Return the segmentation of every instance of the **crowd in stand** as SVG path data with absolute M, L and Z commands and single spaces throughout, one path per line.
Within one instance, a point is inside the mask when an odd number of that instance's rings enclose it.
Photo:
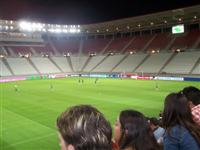
M 200 150 L 200 90 L 195 87 L 190 86 L 177 93 L 172 93 L 166 96 L 164 103 L 164 109 L 159 118 L 146 118 L 141 112 L 131 109 L 121 111 L 113 129 L 113 135 L 112 133 L 112 129 L 110 124 L 99 110 L 89 105 L 81 105 L 70 107 L 57 118 L 57 127 L 59 132 L 60 144 L 62 150 L 163 150 Z

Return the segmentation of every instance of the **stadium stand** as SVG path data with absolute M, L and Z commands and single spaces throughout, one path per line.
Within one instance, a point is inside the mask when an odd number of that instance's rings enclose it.
M 55 54 L 50 45 L 48 44 L 44 44 L 46 45 L 39 46 L 35 46 L 31 47 L 37 52 L 35 53 L 42 54 L 49 54 L 54 55 Z
M 164 50 L 171 40 L 171 37 L 169 33 L 159 33 L 161 34 L 157 34 L 155 38 L 153 40 L 149 45 L 146 50 L 149 51 L 153 50 L 157 50 L 161 51 Z
M 80 40 L 76 39 L 67 39 L 67 40 L 63 38 L 59 38 L 61 39 L 52 39 L 52 41 L 55 47 L 59 52 L 61 54 L 63 54 L 69 52 L 75 54 L 77 54 L 79 52 L 80 44 Z
M 95 53 L 100 53 L 106 46 L 109 42 L 111 40 L 107 39 L 86 39 L 88 40 L 84 40 L 83 48 L 83 52 L 84 54 Z
M 17 55 L 21 55 L 19 54 L 23 55 L 27 54 L 31 54 L 30 47 L 26 46 L 11 46 L 13 47 L 9 46 L 8 48 L 12 49 L 12 51 Z
M 137 36 L 128 47 L 126 50 L 127 51 L 134 51 L 132 50 L 137 51 L 143 51 L 148 43 L 154 36 L 150 35 L 146 35 L 142 36 Z
M 82 69 L 89 56 L 84 56 L 80 57 L 76 56 L 71 56 L 70 59 L 71 57 L 72 67 L 73 65 L 73 70 L 76 72 L 80 72 Z
M 0 70 L 0 76 L 11 76 L 12 75 L 8 68 L 6 66 L 3 62 L 4 61 L 0 59 L 0 67 L 1 65 Z
M 192 68 L 195 64 L 195 62 L 199 59 L 200 55 L 200 52 L 184 52 L 182 53 L 178 53 L 171 61 L 163 70 L 163 72 L 175 74 L 188 74 Z
M 86 72 L 91 72 L 92 69 L 96 67 L 94 66 L 97 66 L 100 62 L 106 58 L 106 56 L 94 56 L 96 57 L 92 57 L 90 61 L 86 67 L 85 67 L 83 71 Z
M 72 72 L 72 71 L 66 57 L 52 57 L 52 58 L 59 67 L 65 72 Z
M 120 53 L 126 45 L 130 42 L 132 38 L 119 38 L 112 40 L 112 42 L 110 44 L 104 52 L 105 53 L 111 52 Z
M 15 75 L 26 75 L 37 74 L 37 72 L 28 62 L 26 58 L 7 58 L 7 61 L 13 71 Z
M 41 73 L 45 73 L 43 74 L 50 73 L 60 73 L 59 69 L 57 68 L 56 67 L 48 58 L 33 57 L 31 58 L 30 59 L 38 69 L 40 72 Z
M 95 68 L 94 68 L 93 72 L 110 72 L 112 69 L 116 64 L 117 63 L 125 56 L 123 55 L 116 55 L 112 56 L 108 56 L 107 59 L 106 59 L 100 64 Z
M 159 53 L 157 54 L 151 54 L 149 58 L 135 71 L 138 72 L 153 73 L 158 73 L 162 67 L 170 57 L 171 57 L 172 53 Z
M 177 36 L 170 49 L 187 49 L 192 48 L 194 44 L 197 40 L 200 35 L 200 31 L 199 30 L 196 30 L 192 31 L 188 33 L 186 33 L 182 35 Z
M 130 55 L 113 70 L 113 72 L 132 72 L 138 65 L 147 55 L 148 54 L 137 54 L 133 55 Z
M 200 73 L 200 58 L 199 58 L 194 67 L 191 71 L 192 75 L 193 74 L 199 75 Z

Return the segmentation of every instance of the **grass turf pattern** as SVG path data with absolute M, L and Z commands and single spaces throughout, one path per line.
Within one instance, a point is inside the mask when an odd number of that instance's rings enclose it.
M 1 95 L 0 96 L 1 108 L 0 113 L 0 122 L 1 126 L 0 131 L 0 150 L 59 150 L 60 148 L 57 136 L 56 123 L 57 116 L 68 107 L 77 104 L 90 104 L 98 108 L 106 117 L 111 123 L 113 125 L 120 111 L 124 109 L 136 109 L 148 116 L 157 116 L 163 108 L 163 103 L 165 96 L 171 92 L 176 92 L 182 89 L 183 87 L 191 85 L 196 86 L 200 89 L 200 84 L 197 82 L 187 82 L 165 81 L 149 81 L 125 79 L 99 79 L 96 85 L 94 78 L 84 78 L 84 83 L 79 83 L 77 78 L 69 78 L 65 79 L 53 79 L 45 80 L 23 81 L 0 84 Z M 16 85 L 19 91 L 15 91 Z M 158 90 L 156 87 L 158 84 Z

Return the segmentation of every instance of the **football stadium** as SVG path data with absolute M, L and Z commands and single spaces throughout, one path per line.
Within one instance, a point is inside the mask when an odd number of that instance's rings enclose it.
M 90 105 L 98 109 L 110 123 L 113 131 L 114 125 L 122 110 L 133 109 L 142 113 L 149 118 L 154 117 L 158 118 L 163 111 L 165 98 L 169 93 L 182 91 L 185 87 L 193 86 L 200 89 L 200 5 L 194 5 L 188 7 L 146 14 L 137 16 L 91 24 L 78 24 L 74 25 L 45 23 L 28 20 L 0 20 L 0 100 L 1 104 L 0 113 L 0 150 L 60 150 L 59 144 L 57 118 L 68 108 L 77 105 Z

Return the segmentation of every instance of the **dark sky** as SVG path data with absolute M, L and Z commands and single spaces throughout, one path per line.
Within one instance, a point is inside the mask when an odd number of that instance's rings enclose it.
M 117 19 L 129 17 L 151 13 L 166 10 L 200 4 L 200 0 L 106 0 L 80 0 L 82 1 L 74 0 L 0 0 L 0 19 L 10 19 L 17 20 L 24 19 L 34 21 L 38 21 L 47 23 L 68 24 L 84 24 L 95 23 Z

